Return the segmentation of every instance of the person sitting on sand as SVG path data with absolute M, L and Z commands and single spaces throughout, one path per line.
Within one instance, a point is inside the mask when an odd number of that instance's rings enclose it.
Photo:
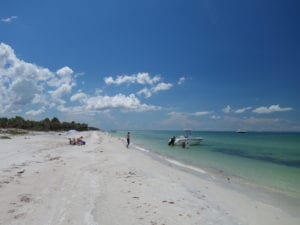
M 71 145 L 75 145 L 76 143 L 74 138 L 68 138 L 70 146 Z
M 77 138 L 77 143 L 75 144 L 80 145 L 85 145 L 85 141 L 81 140 L 83 139 L 82 135 L 81 137 Z

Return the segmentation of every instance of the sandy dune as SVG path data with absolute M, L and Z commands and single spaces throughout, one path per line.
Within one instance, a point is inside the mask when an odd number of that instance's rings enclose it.
M 19 136 L 6 140 L 0 140 L 0 224 L 11 225 L 19 224 L 30 225 L 75 225 L 79 224 L 92 225 L 162 225 L 225 224 L 232 225 L 236 224 L 275 225 L 292 225 L 300 224 L 300 218 L 290 214 L 279 205 L 269 204 L 254 198 L 228 185 L 223 185 L 215 180 L 206 176 L 192 174 L 154 159 L 150 155 L 138 151 L 131 148 L 127 149 L 122 141 L 100 132 L 84 132 L 80 134 L 88 143 L 84 146 L 68 146 L 67 135 L 54 133 L 42 133 L 34 135 Z

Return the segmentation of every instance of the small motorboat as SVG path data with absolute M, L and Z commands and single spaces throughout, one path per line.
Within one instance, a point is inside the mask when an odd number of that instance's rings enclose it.
M 248 133 L 246 132 L 248 131 L 239 129 L 235 132 L 238 133 Z
M 178 137 L 174 137 L 174 136 L 169 140 L 168 145 L 172 145 L 171 146 L 175 145 L 177 146 L 181 146 L 185 148 L 192 145 L 199 145 L 203 139 L 202 137 L 196 137 L 192 136 L 192 131 L 190 130 L 184 130 L 184 135 Z

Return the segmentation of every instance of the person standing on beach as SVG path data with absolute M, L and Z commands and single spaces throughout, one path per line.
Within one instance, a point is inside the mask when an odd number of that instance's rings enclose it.
M 130 132 L 128 132 L 127 135 L 127 146 L 126 147 L 128 148 L 130 144 Z

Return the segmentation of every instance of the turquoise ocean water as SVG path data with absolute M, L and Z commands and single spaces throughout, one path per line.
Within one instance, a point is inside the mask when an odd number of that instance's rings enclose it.
M 198 146 L 192 146 L 188 149 L 184 149 L 180 147 L 171 147 L 166 144 L 172 135 L 178 136 L 182 135 L 182 131 L 131 131 L 131 140 L 133 144 L 170 159 L 175 160 L 186 165 L 201 169 L 210 173 L 224 177 L 230 177 L 231 180 L 235 180 L 246 185 L 260 188 L 285 195 L 300 200 L 300 133 L 261 132 L 235 133 L 237 132 L 193 132 L 193 136 L 201 136 L 205 140 Z M 118 131 L 112 135 L 125 138 L 127 131 Z

